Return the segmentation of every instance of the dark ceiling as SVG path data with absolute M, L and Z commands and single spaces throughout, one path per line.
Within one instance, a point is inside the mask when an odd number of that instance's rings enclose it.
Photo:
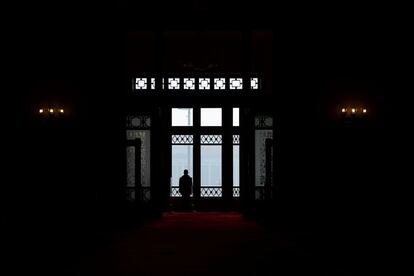
M 93 84 L 91 80 L 124 74 L 125 62 L 125 34 L 131 30 L 198 30 L 259 29 L 272 31 L 275 68 L 282 71 L 286 70 L 293 77 L 329 79 L 335 78 L 374 79 L 394 78 L 401 75 L 399 64 L 404 58 L 404 27 L 406 19 L 389 6 L 347 2 L 331 4 L 310 3 L 306 4 L 290 3 L 280 3 L 262 0 L 250 1 L 187 0 L 181 1 L 133 1 L 117 1 L 113 4 L 94 1 L 63 1 L 53 2 L 43 1 L 22 5 L 17 3 L 10 7 L 8 23 L 9 29 L 3 34 L 5 51 L 5 62 L 11 84 L 19 83 L 19 88 L 26 88 L 23 93 L 29 93 L 39 87 L 44 90 L 47 85 L 52 90 L 62 85 L 67 89 Z

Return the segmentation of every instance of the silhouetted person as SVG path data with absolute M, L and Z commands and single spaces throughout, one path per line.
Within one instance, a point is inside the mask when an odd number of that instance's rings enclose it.
M 180 177 L 179 182 L 179 191 L 182 197 L 183 203 L 183 209 L 186 210 L 191 210 L 191 204 L 192 184 L 192 179 L 193 178 L 188 175 L 188 171 L 186 168 L 184 171 L 184 175 Z

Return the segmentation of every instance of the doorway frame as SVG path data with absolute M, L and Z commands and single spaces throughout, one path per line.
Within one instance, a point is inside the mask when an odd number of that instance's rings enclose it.
M 235 202 L 239 201 L 241 194 L 240 182 L 238 188 L 239 188 L 238 197 L 233 196 L 233 190 L 234 186 L 233 179 L 233 135 L 239 135 L 239 142 L 241 139 L 241 123 L 237 126 L 233 126 L 233 108 L 238 108 L 241 113 L 241 109 L 239 105 L 234 106 L 214 104 L 192 104 L 191 106 L 187 105 L 176 105 L 168 107 L 169 135 L 169 166 L 170 170 L 169 174 L 171 180 L 172 170 L 172 144 L 171 139 L 172 135 L 193 135 L 193 170 L 192 174 L 193 180 L 193 198 L 195 202 L 204 205 L 208 205 L 207 201 L 211 203 L 221 201 L 218 205 L 228 208 L 233 208 Z M 222 154 L 221 159 L 221 166 L 222 174 L 221 185 L 222 191 L 220 197 L 201 197 L 201 146 L 200 139 L 201 135 L 222 135 L 221 150 Z M 172 126 L 172 108 L 193 108 L 193 126 Z M 221 108 L 222 112 L 222 126 L 201 126 L 201 108 Z M 239 169 L 239 177 L 241 180 L 241 169 Z M 241 161 L 239 157 L 239 165 L 241 168 Z M 169 189 L 171 192 L 171 181 Z M 242 148 L 240 144 L 240 152 Z M 172 199 L 170 195 L 170 201 Z

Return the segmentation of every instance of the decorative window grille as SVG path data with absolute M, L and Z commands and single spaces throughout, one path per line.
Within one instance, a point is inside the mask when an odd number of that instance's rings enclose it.
M 259 79 L 257 78 L 252 78 L 251 77 L 250 84 L 251 89 L 255 90 L 259 89 Z
M 200 193 L 201 197 L 221 197 L 222 195 L 222 187 L 201 187 L 200 189 Z
M 127 128 L 130 129 L 149 129 L 151 126 L 151 120 L 150 116 L 141 115 L 139 116 L 127 116 L 126 118 L 127 124 Z
M 170 196 L 172 197 L 181 197 L 181 195 L 179 191 L 179 187 L 174 187 L 176 186 L 172 187 L 171 188 Z
M 135 201 L 135 187 L 127 187 L 126 190 L 126 199 L 129 201 Z
M 194 90 L 195 88 L 195 78 L 184 78 L 184 90 Z
M 224 90 L 225 88 L 225 82 L 226 84 L 225 78 L 214 78 L 214 89 L 217 90 Z
M 127 187 L 135 187 L 135 172 L 136 174 L 135 167 L 135 147 L 131 146 L 128 146 L 126 149 L 127 161 Z
M 210 89 L 210 79 L 208 78 L 200 78 L 199 81 L 199 89 L 202 90 L 206 90 Z
M 138 194 L 139 194 L 137 198 L 137 189 L 134 187 L 126 187 L 126 199 L 129 201 L 133 201 L 138 200 L 142 202 L 149 202 L 151 198 L 150 189 L 150 187 L 141 187 L 139 190 Z
M 176 144 L 174 145 L 181 144 L 193 144 L 193 135 L 172 135 L 172 144 Z
M 151 89 L 154 90 L 155 88 L 155 78 L 151 78 Z
M 273 116 L 260 115 L 255 117 L 255 187 L 255 200 L 261 200 L 268 199 L 272 198 L 273 176 L 273 149 L 272 145 L 273 137 Z
M 208 77 L 188 77 L 182 78 L 179 75 L 174 77 L 161 77 L 159 80 L 154 77 L 141 77 L 133 78 L 133 90 L 155 90 L 157 86 L 156 82 L 161 80 L 161 89 L 174 90 L 194 90 L 198 87 L 199 90 L 224 90 L 228 89 L 233 90 L 242 90 L 244 81 L 241 77 L 236 78 L 216 77 L 212 78 Z M 246 83 L 251 90 L 257 90 L 261 89 L 260 84 L 260 78 L 256 77 L 249 77 L 250 83 Z
M 240 187 L 233 187 L 233 197 L 240 197 Z
M 141 187 L 141 201 L 146 202 L 150 201 L 151 197 L 151 191 L 150 187 Z
M 151 171 L 150 162 L 151 164 L 150 155 L 150 130 L 142 130 L 130 129 L 126 131 L 126 136 L 127 140 L 134 140 L 137 138 L 141 139 L 141 169 L 140 173 L 141 177 L 140 181 L 141 185 L 140 189 L 143 191 L 143 188 L 147 190 L 148 198 L 151 184 L 151 176 L 150 178 Z M 136 148 L 133 146 L 126 146 L 127 170 L 127 189 L 132 190 L 135 186 L 135 152 Z M 134 199 L 138 199 L 143 200 L 142 194 L 138 195 L 131 191 L 127 191 L 127 195 L 130 200 Z
M 256 185 L 255 190 L 255 199 L 258 200 L 264 200 L 265 198 L 265 188 L 263 187 L 257 187 Z
M 180 88 L 180 79 L 178 78 L 168 78 L 168 89 L 172 90 L 176 90 Z
M 135 89 L 138 90 L 147 89 L 147 78 L 136 78 L 135 81 Z
M 242 78 L 231 78 L 229 79 L 230 85 L 230 89 L 233 90 L 239 90 L 243 88 L 243 82 Z
M 233 135 L 233 144 L 235 145 L 239 145 L 240 143 L 240 135 Z
M 222 144 L 222 135 L 201 135 L 200 138 L 200 144 L 205 145 Z
M 256 116 L 255 119 L 255 128 L 265 129 L 268 128 L 272 128 L 273 126 L 273 118 L 270 116 Z
M 255 133 L 255 141 L 256 163 L 256 186 L 265 186 L 266 166 L 266 139 L 271 138 L 269 139 L 273 139 L 273 131 L 271 130 L 256 130 Z
M 182 197 L 181 193 L 179 191 L 179 187 L 177 186 L 171 186 L 170 192 L 170 196 L 173 197 Z M 193 194 L 191 194 L 190 197 L 193 197 Z

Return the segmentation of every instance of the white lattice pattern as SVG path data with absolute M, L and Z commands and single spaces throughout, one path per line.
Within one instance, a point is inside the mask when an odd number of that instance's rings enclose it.
M 259 89 L 259 79 L 257 78 L 251 78 L 250 83 L 250 87 L 252 90 L 256 90 Z
M 202 90 L 206 90 L 210 89 L 210 79 L 208 78 L 200 78 L 199 81 L 199 89 Z
M 225 85 L 226 81 L 225 78 L 215 78 L 214 81 L 214 89 L 217 90 L 223 90 L 225 89 Z
M 138 90 L 147 89 L 147 78 L 136 78 L 135 81 L 135 89 Z
M 184 78 L 184 90 L 194 90 L 195 88 L 195 78 Z
M 178 78 L 168 78 L 168 89 L 172 90 L 176 90 L 180 88 L 179 85 L 180 87 L 180 79 Z
M 243 82 L 242 78 L 230 78 L 229 83 L 230 81 L 230 89 L 233 90 L 239 90 L 243 88 Z

